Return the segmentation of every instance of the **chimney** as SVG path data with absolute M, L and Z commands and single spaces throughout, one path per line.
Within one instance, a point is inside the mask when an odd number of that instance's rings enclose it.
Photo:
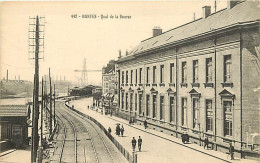
M 120 59 L 122 57 L 121 52 L 121 50 L 119 50 L 119 54 L 118 59 Z
M 159 27 L 154 27 L 153 30 L 153 37 L 155 37 L 161 34 L 162 34 L 162 29 Z
M 227 0 L 227 9 L 231 9 L 232 8 L 240 2 L 240 0 Z
M 8 82 L 8 71 L 7 69 L 6 79 Z
M 202 11 L 203 17 L 204 19 L 208 17 L 211 13 L 211 6 L 204 6 L 203 8 L 202 6 Z

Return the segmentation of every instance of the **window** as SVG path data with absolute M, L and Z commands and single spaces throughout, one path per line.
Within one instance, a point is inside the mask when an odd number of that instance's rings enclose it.
M 146 71 L 147 69 L 146 76 L 146 82 L 148 85 L 149 81 L 149 77 L 150 69 L 148 66 L 147 68 Z
M 138 70 L 136 68 L 135 78 L 135 82 L 137 85 L 138 77 L 137 79 L 138 75 L 138 71 L 137 73 Z
M 198 60 L 194 60 L 193 63 L 193 83 L 198 83 Z
M 223 101 L 224 117 L 224 136 L 232 136 L 232 127 L 233 129 L 232 123 L 233 119 L 232 108 L 232 101 Z
M 121 103 L 122 108 L 120 109 L 124 109 L 124 93 L 122 93 L 122 102 L 121 100 L 122 104 Z
M 156 118 L 156 109 L 157 111 L 156 102 L 157 96 L 155 95 L 153 95 L 153 116 L 151 117 Z
M 135 111 L 137 111 L 137 92 L 135 95 Z
M 156 83 L 156 66 L 153 66 L 153 83 Z
M 160 96 L 160 120 L 165 119 L 165 114 L 164 101 L 164 96 Z
M 131 70 L 131 74 L 130 79 L 131 85 L 133 82 L 133 70 Z
M 164 65 L 161 65 L 160 68 L 160 83 L 164 83 Z
M 231 55 L 227 55 L 225 56 L 224 57 L 224 82 L 226 83 L 231 82 L 231 68 L 232 64 L 231 59 Z
M 182 98 L 182 125 L 185 126 L 187 125 L 187 98 Z
M 139 94 L 139 113 L 140 115 L 143 111 L 142 110 L 142 94 Z
M 126 84 L 128 84 L 128 71 L 126 71 Z
M 128 110 L 128 93 L 126 93 L 126 110 Z
M 174 122 L 175 120 L 175 110 L 174 101 L 174 97 L 170 97 L 170 122 Z
M 193 103 L 193 128 L 197 128 L 199 124 L 200 120 L 199 122 L 199 99 L 195 98 L 194 97 L 192 101 Z
M 170 83 L 173 83 L 174 81 L 174 63 L 170 63 Z
M 139 82 L 141 85 L 142 81 L 142 68 L 140 68 L 139 71 Z
M 149 110 L 150 104 L 150 95 L 146 95 L 146 116 L 149 116 L 150 108 Z
M 207 132 L 211 131 L 209 132 L 213 131 L 213 115 L 212 104 L 212 100 L 206 100 L 206 130 Z
M 186 63 L 187 62 L 182 62 L 182 83 L 187 83 L 187 73 L 186 70 L 187 72 L 186 68 L 187 70 Z
M 206 83 L 212 83 L 212 58 L 207 58 L 206 61 Z
M 134 110 L 133 109 L 133 93 L 130 93 L 130 111 Z
M 124 71 L 122 71 L 122 84 L 124 84 Z

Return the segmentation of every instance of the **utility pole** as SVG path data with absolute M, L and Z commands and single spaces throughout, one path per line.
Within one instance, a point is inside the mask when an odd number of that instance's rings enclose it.
M 35 98 L 34 99 L 35 95 L 35 90 L 33 87 L 33 102 L 32 117 L 32 133 L 31 140 L 32 144 L 31 149 L 31 163 L 35 162 L 34 159 L 35 154 L 34 156 L 35 146 L 34 147 L 35 142 L 34 144 L 35 139 L 34 134 L 35 136 L 34 132 L 35 134 L 35 128 L 34 130 L 35 124 L 35 120 L 34 122 L 35 116 L 35 111 L 34 106 L 35 100 L 34 102 Z M 35 84 L 35 74 L 34 76 L 34 86 Z
M 49 75 L 50 89 L 50 114 L 49 112 L 50 116 L 50 123 L 49 126 L 50 124 L 49 129 L 49 133 L 51 136 L 52 132 L 52 91 L 51 80 L 50 67 L 49 69 Z
M 43 76 L 42 79 L 42 91 L 41 106 L 41 114 L 40 112 L 41 116 L 41 140 L 40 141 L 42 146 L 43 134 L 43 114 L 44 100 L 44 92 L 43 94 L 44 90 L 43 87 L 44 89 L 43 85 L 44 81 L 43 80 Z
M 35 72 L 34 77 L 33 106 L 33 115 L 32 119 L 33 123 L 32 132 L 32 139 L 31 158 L 31 162 L 36 162 L 37 153 L 39 142 L 38 124 L 39 116 L 39 59 L 43 59 L 39 57 L 39 53 L 43 53 L 44 39 L 44 25 L 39 22 L 44 18 L 36 16 L 35 18 L 29 18 L 29 30 L 28 37 L 29 47 L 28 52 L 30 56 L 29 57 L 30 59 L 34 59 L 35 61 Z
M 55 115 L 56 117 L 55 108 L 55 94 L 56 96 L 55 91 L 55 83 L 54 86 L 54 95 L 53 93 L 54 101 L 54 118 L 53 116 L 54 120 L 54 125 L 56 125 L 56 119 Z
M 34 93 L 34 105 L 33 109 L 35 114 L 34 113 L 33 122 L 34 122 L 33 129 L 33 147 L 32 145 L 33 153 L 33 157 L 32 161 L 35 162 L 36 160 L 37 153 L 38 147 L 39 138 L 38 131 L 38 127 L 39 109 L 38 97 L 39 93 L 39 57 L 39 19 L 37 15 L 36 20 L 35 38 L 35 76 Z

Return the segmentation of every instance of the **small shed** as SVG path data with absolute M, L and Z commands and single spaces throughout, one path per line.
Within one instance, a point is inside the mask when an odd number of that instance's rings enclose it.
M 28 105 L 0 105 L 0 135 L 1 141 L 7 141 L 11 143 L 10 145 L 12 145 L 16 147 L 21 147 L 28 144 L 28 126 L 27 121 L 29 117 L 30 113 L 30 109 L 29 109 Z

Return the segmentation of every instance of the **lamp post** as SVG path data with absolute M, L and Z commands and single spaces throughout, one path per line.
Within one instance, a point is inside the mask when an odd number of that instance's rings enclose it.
M 199 141 L 201 147 L 201 136 L 200 123 L 199 122 L 197 123 L 199 127 Z

